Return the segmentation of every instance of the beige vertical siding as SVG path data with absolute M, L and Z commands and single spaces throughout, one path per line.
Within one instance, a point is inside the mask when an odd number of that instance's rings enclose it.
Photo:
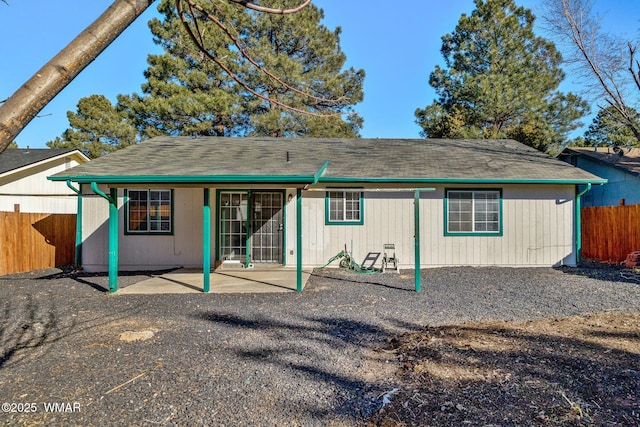
M 475 186 L 450 186 L 446 188 L 502 188 L 503 236 L 444 236 L 444 186 L 438 186 L 434 192 L 423 192 L 421 198 L 421 266 L 426 267 L 453 265 L 549 266 L 575 263 L 573 223 L 574 219 L 574 186 L 568 185 L 549 186 L 523 185 Z M 304 216 L 303 233 L 303 259 L 306 266 L 320 266 L 346 246 L 357 261 L 363 260 L 367 253 L 381 251 L 384 243 L 395 243 L 397 255 L 403 268 L 414 267 L 414 216 L 413 193 L 365 192 L 365 224 L 352 226 L 324 225 L 324 192 L 305 192 L 303 196 L 303 212 Z
M 175 267 L 202 267 L 203 242 L 202 231 L 203 189 L 174 189 L 174 234 L 169 236 L 139 235 L 124 235 L 123 189 L 118 191 L 119 223 L 120 236 L 119 241 L 119 269 L 124 270 L 161 269 Z M 83 211 L 83 265 L 87 271 L 106 271 L 108 264 L 108 202 L 89 191 L 85 191 Z M 212 229 L 211 238 L 212 250 L 211 259 L 213 264 L 215 253 L 215 190 L 212 190 Z M 108 192 L 107 187 L 102 187 L 102 191 Z
M 444 236 L 444 186 L 437 186 L 435 191 L 421 193 L 421 267 L 431 267 L 456 265 L 545 266 L 575 263 L 574 245 L 574 185 L 545 186 L 525 185 L 481 186 L 456 186 L 455 188 L 502 188 L 503 236 Z M 382 252 L 384 243 L 396 244 L 396 254 L 403 268 L 414 268 L 414 196 L 411 190 L 396 192 L 366 192 L 364 202 L 364 225 L 325 225 L 325 193 L 321 191 L 303 191 L 302 255 L 304 267 L 320 266 L 346 247 L 360 263 L 369 252 Z M 174 189 L 174 236 L 121 235 L 124 226 L 123 191 L 119 190 L 120 226 L 120 268 L 125 270 L 167 268 L 176 266 L 197 267 L 202 266 L 202 188 Z M 83 219 L 83 262 L 87 271 L 105 271 L 108 263 L 108 203 L 85 188 Z M 285 196 L 286 228 L 285 264 L 292 267 L 296 265 L 296 211 L 295 188 L 288 189 Z M 215 256 L 216 216 L 215 207 L 215 189 L 212 189 L 212 235 L 212 266 Z M 288 194 L 294 195 L 288 202 Z

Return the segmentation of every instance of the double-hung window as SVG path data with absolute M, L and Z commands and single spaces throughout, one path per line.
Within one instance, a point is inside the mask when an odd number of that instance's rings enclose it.
M 363 211 L 363 203 L 362 192 L 357 190 L 350 191 L 327 191 L 326 196 L 326 220 L 326 224 L 358 225 L 362 225 L 364 220 Z
M 490 189 L 475 190 L 457 189 L 446 189 L 445 212 L 445 235 L 502 235 L 501 191 Z
M 172 234 L 173 230 L 173 194 L 172 190 L 162 189 L 130 189 L 126 191 L 127 207 L 126 232 L 133 234 Z

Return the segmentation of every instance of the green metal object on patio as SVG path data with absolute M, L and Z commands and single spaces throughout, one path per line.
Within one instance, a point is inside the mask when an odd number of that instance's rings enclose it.
M 373 265 L 369 267 L 365 267 L 357 263 L 349 253 L 345 250 L 343 250 L 330 259 L 326 264 L 317 268 L 322 269 L 326 267 L 335 261 L 339 259 L 340 260 L 339 265 L 341 267 L 352 271 L 358 274 L 377 274 L 383 272 L 382 268 L 373 267 Z

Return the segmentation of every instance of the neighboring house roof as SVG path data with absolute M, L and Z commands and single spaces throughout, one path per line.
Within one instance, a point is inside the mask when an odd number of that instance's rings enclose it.
M 226 182 L 262 182 L 315 183 L 322 182 L 451 183 L 460 182 L 491 183 L 605 183 L 605 180 L 513 140 L 376 139 L 262 138 L 177 137 L 156 137 L 52 176 L 52 180 L 70 180 L 83 183 L 203 183 Z
M 602 148 L 584 147 L 572 147 L 565 149 L 563 154 L 573 154 L 582 156 L 596 161 L 603 164 L 608 164 L 616 168 L 636 176 L 640 176 L 640 148 L 633 148 L 629 150 L 623 149 L 620 155 L 616 153 L 609 147 Z
M 68 156 L 72 154 L 81 157 L 85 162 L 90 160 L 77 149 L 19 149 L 7 149 L 0 153 L 0 176 L 23 168 L 43 162 L 52 160 L 55 158 Z

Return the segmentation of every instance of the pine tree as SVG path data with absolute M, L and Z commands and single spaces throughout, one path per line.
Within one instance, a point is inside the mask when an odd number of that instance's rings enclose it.
M 600 110 L 589 127 L 584 136 L 586 146 L 614 146 L 627 147 L 639 145 L 634 133 L 621 117 L 617 109 L 612 106 Z M 636 127 L 640 128 L 640 115 L 634 108 L 628 108 L 628 117 L 632 122 L 636 123 Z
M 136 130 L 131 124 L 125 112 L 113 106 L 109 100 L 102 95 L 93 95 L 79 100 L 76 113 L 68 112 L 67 116 L 71 127 L 53 141 L 47 142 L 48 148 L 75 148 L 80 150 L 92 159 L 132 144 L 136 143 Z
M 353 110 L 353 106 L 363 99 L 364 70 L 343 69 L 346 59 L 339 46 L 341 28 L 331 31 L 321 24 L 323 12 L 312 4 L 294 15 L 275 15 L 256 12 L 227 2 L 220 3 L 216 12 L 233 37 L 229 37 L 214 24 L 200 18 L 198 25 L 207 51 L 224 62 L 235 75 L 268 100 L 258 98 L 214 63 L 193 44 L 182 25 L 172 0 L 162 0 L 158 9 L 164 16 L 162 20 L 154 19 L 149 23 L 155 42 L 164 48 L 164 54 L 150 55 L 141 94 L 119 95 L 117 106 L 106 110 L 116 115 L 126 114 L 129 125 L 136 128 L 138 140 L 160 135 L 261 136 L 358 137 L 363 121 Z M 286 84 L 269 77 L 239 53 L 239 48 L 232 43 L 234 37 L 259 66 L 269 70 Z M 53 147 L 75 138 L 75 130 L 69 129 L 61 139 L 51 142 Z M 299 4 L 296 0 L 273 2 L 273 7 L 286 7 Z M 96 122 L 92 142 L 98 144 L 100 122 Z M 86 137 L 91 125 L 83 122 L 81 130 Z M 294 110 L 285 108 L 269 100 L 292 106 Z
M 557 90 L 565 76 L 560 68 L 561 56 L 552 43 L 533 33 L 534 16 L 530 10 L 517 6 L 513 0 L 475 0 L 476 9 L 469 15 L 462 15 L 453 33 L 443 36 L 441 50 L 445 64 L 444 68 L 437 66 L 430 76 L 429 84 L 437 91 L 438 99 L 425 108 L 416 110 L 417 123 L 422 127 L 422 136 L 436 138 L 512 138 L 541 150 L 564 141 L 568 132 L 578 127 L 577 120 L 587 112 L 587 104 L 572 93 L 564 94 Z

